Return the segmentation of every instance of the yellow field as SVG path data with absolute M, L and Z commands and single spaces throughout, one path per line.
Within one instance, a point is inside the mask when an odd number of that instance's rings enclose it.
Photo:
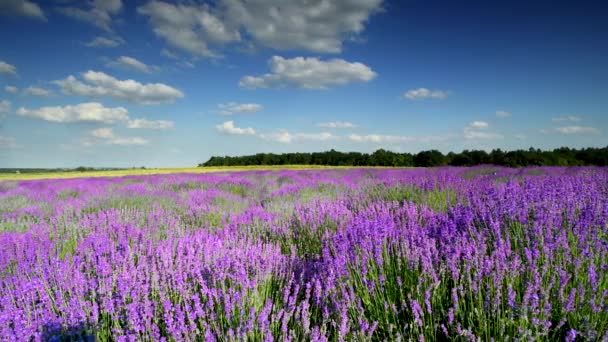
M 228 172 L 252 170 L 273 170 L 292 169 L 296 170 L 311 169 L 323 169 L 354 168 L 349 166 L 330 166 L 308 165 L 279 165 L 275 166 L 246 166 L 224 167 L 201 167 L 179 168 L 164 168 L 113 170 L 109 171 L 91 171 L 79 172 L 75 171 L 61 172 L 27 173 L 16 174 L 0 173 L 0 181 L 7 180 L 21 180 L 67 178 L 98 177 L 106 177 L 136 175 L 169 174 L 176 173 L 197 173 L 220 172 Z

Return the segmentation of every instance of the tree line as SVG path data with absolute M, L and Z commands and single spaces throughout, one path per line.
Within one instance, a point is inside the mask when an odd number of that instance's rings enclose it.
M 243 156 L 214 156 L 204 163 L 199 164 L 200 167 L 263 165 L 316 165 L 339 166 L 384 166 L 407 167 L 460 166 L 471 166 L 485 164 L 492 164 L 512 167 L 535 166 L 583 166 L 587 165 L 608 166 L 608 146 L 601 148 L 586 148 L 578 149 L 563 147 L 547 151 L 531 148 L 526 150 L 503 151 L 499 149 L 495 149 L 488 153 L 482 150 L 465 150 L 459 153 L 452 152 L 445 154 L 437 150 L 422 151 L 416 154 L 406 153 L 398 153 L 382 149 L 377 150 L 371 154 L 358 152 L 341 152 L 332 150 L 324 152 L 302 153 L 285 153 L 281 154 L 265 153 Z

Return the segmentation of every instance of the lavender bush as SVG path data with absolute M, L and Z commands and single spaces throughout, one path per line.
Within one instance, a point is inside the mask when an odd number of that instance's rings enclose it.
M 433 169 L 362 169 L 323 171 L 264 171 L 218 174 L 188 174 L 10 182 L 0 182 L 0 341 L 110 340 L 115 341 L 385 341 L 434 340 L 608 341 L 608 168 L 543 168 L 509 169 L 480 167 Z

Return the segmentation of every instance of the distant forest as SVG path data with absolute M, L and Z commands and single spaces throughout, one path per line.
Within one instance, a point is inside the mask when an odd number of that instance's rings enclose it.
M 324 152 L 304 153 L 285 153 L 281 154 L 265 153 L 260 153 L 253 155 L 232 157 L 228 156 L 213 156 L 207 161 L 198 165 L 204 167 L 231 166 L 260 165 L 318 165 L 341 166 L 378 166 L 415 167 L 452 166 L 471 166 L 485 164 L 491 164 L 512 167 L 535 166 L 580 166 L 591 165 L 604 166 L 608 165 L 608 147 L 575 149 L 563 147 L 548 151 L 531 148 L 527 150 L 503 151 L 497 148 L 489 153 L 482 150 L 465 150 L 460 153 L 451 152 L 446 155 L 437 150 L 422 151 L 416 154 L 404 153 L 398 153 L 380 149 L 370 154 L 357 152 L 341 152 L 332 150 Z

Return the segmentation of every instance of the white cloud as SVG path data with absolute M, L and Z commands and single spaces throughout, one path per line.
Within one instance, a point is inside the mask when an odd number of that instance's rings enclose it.
M 364 64 L 356 62 L 352 63 L 341 59 L 333 59 L 325 61 L 315 58 L 298 57 L 290 59 L 284 58 L 280 56 L 273 56 L 269 62 L 272 73 L 265 74 L 261 76 L 245 76 L 239 81 L 239 86 L 251 89 L 290 86 L 294 86 L 307 89 L 325 89 L 331 86 L 343 85 L 356 82 L 368 82 L 375 78 L 377 74 L 370 68 Z
M 107 65 L 110 67 L 115 67 L 133 70 L 145 73 L 150 73 L 159 69 L 155 66 L 150 66 L 132 57 L 126 56 L 121 56 L 115 60 L 108 63 Z
M 222 124 L 216 126 L 216 130 L 221 133 L 225 134 L 234 135 L 255 135 L 255 130 L 252 128 L 241 128 L 237 127 L 234 125 L 234 121 L 227 121 Z
M 128 120 L 128 112 L 125 108 L 121 107 L 108 108 L 97 102 L 89 102 L 76 105 L 42 107 L 37 109 L 28 109 L 21 107 L 17 112 L 18 115 L 26 117 L 41 119 L 47 121 L 60 123 L 81 122 L 88 122 L 113 123 Z
M 144 145 L 149 144 L 147 140 L 141 137 L 122 137 L 116 136 L 111 128 L 99 128 L 91 131 L 90 133 L 92 137 L 99 139 L 108 144 L 113 145 Z
M 161 55 L 168 58 L 177 60 L 178 58 L 179 60 L 179 56 L 170 50 L 163 48 L 161 51 Z
M 60 12 L 65 15 L 84 22 L 92 24 L 103 30 L 110 32 L 112 31 L 111 25 L 112 21 L 112 16 L 118 13 L 122 7 L 122 0 L 94 0 L 89 2 L 82 2 L 88 4 L 86 9 L 75 7 L 65 7 L 59 8 Z
M 382 0 L 336 0 L 332 1 L 318 0 L 293 0 L 289 1 L 275 0 L 254 1 L 232 0 L 220 0 L 213 6 L 190 4 L 175 4 L 153 0 L 137 9 L 138 13 L 148 17 L 155 33 L 175 47 L 197 55 L 214 57 L 218 55 L 209 45 L 222 45 L 233 42 L 243 42 L 243 46 L 248 47 L 259 45 L 280 50 L 302 50 L 327 53 L 338 53 L 342 51 L 343 41 L 354 37 L 363 31 L 370 16 L 381 10 Z
M 403 98 L 404 97 L 411 100 L 428 99 L 439 99 L 441 100 L 447 98 L 451 92 L 442 90 L 432 90 L 425 88 L 414 89 L 410 90 L 403 94 Z
M 257 112 L 263 109 L 263 105 L 252 103 L 242 103 L 231 102 L 227 103 L 218 105 L 218 114 L 223 115 L 231 115 L 235 113 L 250 113 Z
M 40 96 L 44 97 L 52 95 L 54 93 L 50 90 L 33 86 L 31 86 L 23 90 L 23 94 L 31 96 Z
M 3 61 L 0 61 L 0 74 L 15 75 L 17 75 L 17 70 L 15 66 L 10 64 Z
M 464 128 L 463 133 L 464 138 L 468 140 L 493 139 L 502 139 L 503 137 L 502 135 L 485 131 L 485 130 L 489 128 L 489 123 L 482 121 L 473 121 L 468 125 Z
M 356 125 L 350 122 L 340 121 L 336 121 L 332 122 L 325 122 L 317 124 L 318 127 L 327 128 L 353 128 L 357 127 Z
M 485 129 L 489 127 L 489 125 L 487 122 L 481 121 L 474 121 L 468 125 L 472 128 L 477 129 Z
M 134 119 L 127 122 L 127 127 L 134 129 L 156 129 L 160 130 L 165 129 L 170 129 L 174 127 L 174 122 L 167 120 L 156 120 L 138 119 Z
M 417 139 L 413 136 L 401 136 L 395 135 L 373 134 L 364 135 L 354 134 L 349 135 L 349 139 L 354 142 L 377 143 L 399 143 L 412 142 Z
M 516 134 L 514 137 L 519 140 L 526 140 L 527 138 L 527 136 L 522 134 Z
M 341 53 L 343 41 L 362 32 L 371 15 L 381 10 L 382 0 L 335 0 L 331 1 L 315 0 L 299 0 L 283 1 L 279 0 L 253 1 L 223 0 L 228 20 L 241 25 L 248 34 L 253 38 L 254 42 L 264 46 L 280 50 L 303 50 L 326 53 Z
M 0 101 L 0 121 L 1 121 L 10 113 L 11 109 L 11 102 L 7 100 L 4 100 Z
M 111 38 L 99 36 L 85 44 L 86 46 L 90 47 L 109 48 L 113 48 L 118 46 L 124 44 L 124 40 L 122 38 L 118 37 L 109 37 Z
M 17 145 L 14 138 L 1 135 L 0 136 L 0 149 L 5 148 L 13 148 L 17 147 Z
M 260 134 L 259 137 L 265 140 L 278 142 L 283 143 L 301 142 L 310 141 L 325 141 L 338 139 L 339 137 L 328 132 L 312 133 L 291 133 L 285 130 L 280 131 Z
M 114 134 L 112 128 L 97 128 L 99 129 L 92 130 L 91 133 L 92 136 L 98 138 L 105 139 L 109 139 L 114 138 Z
M 137 8 L 138 13 L 149 17 L 151 24 L 156 35 L 164 39 L 170 44 L 176 48 L 184 50 L 196 55 L 210 57 L 217 57 L 218 55 L 209 48 L 208 43 L 224 44 L 226 43 L 240 40 L 240 35 L 238 29 L 229 27 L 210 10 L 209 6 L 205 5 L 189 5 L 179 4 L 175 5 L 159 1 L 151 1 L 146 4 Z
M 500 118 L 504 118 L 511 117 L 512 114 L 510 112 L 506 111 L 496 111 L 496 116 Z
M 13 94 L 18 92 L 18 88 L 14 86 L 5 86 L 4 89 L 6 92 L 13 93 Z
M 551 120 L 554 122 L 578 122 L 582 121 L 582 118 L 577 116 L 566 116 L 562 117 L 553 117 Z
M 119 80 L 102 72 L 88 71 L 81 75 L 87 83 L 82 82 L 71 75 L 64 79 L 53 82 L 61 87 L 64 94 L 73 95 L 77 95 L 96 98 L 107 96 L 140 104 L 158 104 L 168 102 L 172 102 L 176 99 L 184 96 L 182 92 L 165 84 L 159 83 L 153 83 L 143 84 L 131 79 L 125 80 Z
M 598 134 L 600 133 L 599 129 L 593 127 L 585 126 L 567 126 L 563 127 L 559 127 L 554 129 L 559 133 L 568 135 L 583 134 Z
M 47 20 L 46 16 L 39 6 L 35 3 L 31 1 L 27 0 L 2 0 L 0 3 L 0 14 L 9 15 L 13 15 L 24 16 L 45 21 Z

